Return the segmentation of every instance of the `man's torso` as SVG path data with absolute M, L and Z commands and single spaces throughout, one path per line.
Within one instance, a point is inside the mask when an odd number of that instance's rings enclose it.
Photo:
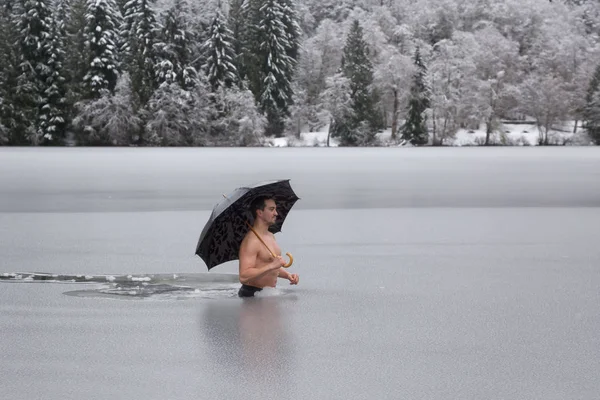
M 253 241 L 251 245 L 259 250 L 256 259 L 255 268 L 261 268 L 270 263 L 273 259 L 270 253 L 267 249 L 252 232 L 249 232 L 250 237 L 248 239 Z M 262 288 L 267 286 L 272 287 L 276 286 L 279 270 L 272 270 L 266 274 L 248 283 L 249 285 Z M 274 235 L 270 233 L 261 237 L 263 240 L 276 256 L 280 255 L 281 251 L 275 240 Z

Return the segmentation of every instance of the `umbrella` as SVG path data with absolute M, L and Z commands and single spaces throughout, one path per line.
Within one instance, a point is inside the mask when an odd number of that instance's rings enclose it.
M 209 270 L 215 266 L 229 261 L 238 259 L 240 245 L 246 233 L 251 229 L 266 247 L 273 256 L 275 256 L 253 228 L 254 217 L 250 208 L 254 199 L 259 196 L 268 195 L 273 197 L 277 205 L 277 218 L 275 223 L 268 228 L 273 233 L 280 232 L 283 224 L 290 210 L 299 198 L 292 189 L 288 179 L 262 182 L 250 186 L 238 188 L 228 195 L 223 195 L 224 199 L 215 205 L 210 216 L 201 233 L 197 246 L 195 254 L 201 257 L 206 264 Z M 285 267 L 289 267 L 293 261 L 291 254 L 287 253 L 291 261 Z

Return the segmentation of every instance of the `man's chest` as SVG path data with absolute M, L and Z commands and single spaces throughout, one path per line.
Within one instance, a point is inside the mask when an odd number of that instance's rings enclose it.
M 263 237 L 263 241 L 268 247 L 276 256 L 281 254 L 281 251 L 275 240 L 271 237 Z M 258 255 L 259 259 L 265 262 L 269 262 L 272 258 L 272 256 L 268 249 L 261 242 L 260 249 Z

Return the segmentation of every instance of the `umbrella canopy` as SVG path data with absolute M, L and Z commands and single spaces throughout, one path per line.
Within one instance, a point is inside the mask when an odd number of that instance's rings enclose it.
M 215 205 L 210 216 L 201 233 L 197 246 L 195 254 L 201 257 L 209 270 L 215 266 L 229 261 L 238 259 L 240 245 L 249 228 L 247 222 L 251 225 L 255 222 L 251 208 L 252 201 L 260 196 L 267 195 L 274 198 L 277 206 L 277 220 L 269 229 L 273 233 L 280 232 L 283 224 L 290 210 L 299 198 L 295 193 L 288 180 L 262 182 L 246 187 L 237 188 Z

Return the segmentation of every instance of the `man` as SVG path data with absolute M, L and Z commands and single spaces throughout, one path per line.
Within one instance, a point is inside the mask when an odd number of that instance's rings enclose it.
M 239 252 L 239 280 L 242 285 L 238 293 L 239 297 L 253 297 L 256 292 L 261 290 L 265 287 L 275 287 L 278 278 L 288 279 L 293 286 L 299 283 L 299 276 L 295 274 L 290 274 L 282 267 L 287 263 L 281 256 L 281 251 L 275 240 L 275 236 L 267 229 L 276 222 L 277 213 L 275 200 L 268 196 L 263 196 L 256 199 L 251 206 L 254 217 L 254 229 L 276 256 L 272 257 L 269 251 L 250 229 L 245 236 L 241 244 Z

